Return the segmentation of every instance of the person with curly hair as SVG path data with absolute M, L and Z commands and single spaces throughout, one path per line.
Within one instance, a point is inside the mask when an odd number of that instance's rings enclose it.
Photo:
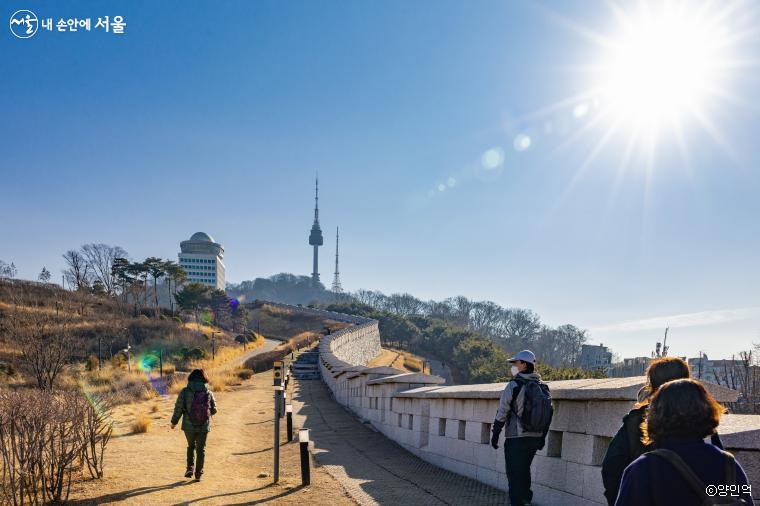
M 644 419 L 652 397 L 662 385 L 673 380 L 691 377 L 690 368 L 685 361 L 677 357 L 663 357 L 653 360 L 647 369 L 645 386 L 639 392 L 638 401 L 630 412 L 624 416 L 622 425 L 609 445 L 602 464 L 602 478 L 605 490 L 605 496 L 609 506 L 613 506 L 616 500 L 620 484 L 625 468 L 638 457 L 650 449 L 642 441 L 641 425 Z M 724 449 L 717 433 L 711 435 L 711 442 L 719 448 Z
M 742 467 L 732 455 L 703 440 L 714 433 L 725 410 L 710 394 L 701 383 L 691 379 L 680 379 L 664 383 L 653 395 L 642 426 L 643 444 L 656 449 L 640 456 L 625 469 L 615 506 L 663 506 L 676 504 L 684 506 L 710 504 L 753 504 L 747 477 Z M 730 485 L 737 493 L 737 497 L 719 497 L 709 494 L 710 490 L 725 490 Z M 721 498 L 724 502 L 712 502 Z M 735 499 L 726 503 L 725 499 Z

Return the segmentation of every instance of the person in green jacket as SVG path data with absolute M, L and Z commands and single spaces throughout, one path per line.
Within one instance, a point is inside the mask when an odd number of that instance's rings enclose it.
M 191 478 L 195 472 L 195 481 L 200 481 L 204 466 L 206 438 L 211 427 L 211 417 L 217 413 L 216 402 L 212 392 L 208 388 L 208 379 L 203 369 L 194 369 L 188 377 L 188 384 L 179 394 L 176 402 L 171 421 L 171 428 L 174 429 L 182 417 L 182 430 L 185 434 L 187 441 L 187 467 L 184 477 Z M 197 455 L 197 459 L 193 458 Z

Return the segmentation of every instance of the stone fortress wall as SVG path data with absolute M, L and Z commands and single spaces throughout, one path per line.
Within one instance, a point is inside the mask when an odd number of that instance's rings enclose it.
M 507 485 L 502 448 L 495 450 L 490 446 L 491 426 L 504 383 L 475 385 L 445 386 L 442 378 L 425 374 L 407 373 L 387 367 L 368 368 L 365 364 L 380 352 L 380 337 L 376 321 L 328 312 L 307 309 L 338 321 L 356 324 L 323 338 L 320 343 L 320 369 L 323 380 L 339 403 L 410 452 L 433 464 L 505 490 Z M 608 445 L 620 425 L 622 416 L 630 410 L 645 377 L 624 378 L 592 379 L 549 382 L 554 402 L 555 412 L 545 448 L 537 454 L 532 467 L 535 503 L 549 505 L 588 506 L 605 504 L 600 467 Z M 744 466 L 754 487 L 753 496 L 760 499 L 760 415 L 724 415 L 719 430 L 724 444 Z M 736 401 L 736 392 L 714 385 L 707 385 L 720 402 Z

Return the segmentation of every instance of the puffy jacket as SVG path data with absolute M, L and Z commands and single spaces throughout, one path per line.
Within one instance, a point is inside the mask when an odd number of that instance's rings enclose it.
M 628 466 L 625 470 L 615 506 L 669 506 L 673 505 L 686 506 L 698 506 L 703 504 L 698 496 L 670 463 L 655 455 L 645 453 Z M 681 457 L 705 485 L 725 486 L 725 469 L 726 459 L 723 453 L 716 447 L 699 439 L 664 441 L 659 447 L 674 451 Z M 754 504 L 750 494 L 748 481 L 745 473 L 740 464 L 736 461 L 736 483 L 743 492 L 740 496 L 750 506 Z
M 526 437 L 543 437 L 544 434 L 537 432 L 528 432 L 524 431 L 519 421 L 518 417 L 522 415 L 525 388 L 520 389 L 517 398 L 514 403 L 514 408 L 518 416 L 511 412 L 512 408 L 513 393 L 517 385 L 516 381 L 512 380 L 506 386 L 501 395 L 498 411 L 495 417 L 495 421 L 501 423 L 505 423 L 505 427 L 504 432 L 505 438 Z M 534 372 L 529 374 L 521 373 L 517 376 L 527 380 L 540 381 L 541 378 L 539 374 Z
M 640 427 L 646 413 L 647 405 L 633 409 L 623 417 L 623 423 L 610 443 L 602 464 L 602 478 L 605 490 L 604 494 L 609 506 L 614 505 L 616 500 L 625 468 L 644 453 L 652 449 L 645 446 L 641 441 L 642 435 Z M 717 433 L 711 437 L 712 444 L 722 450 L 723 446 Z
M 210 414 L 213 415 L 217 413 L 215 398 L 205 382 L 188 382 L 188 386 L 182 389 L 177 398 L 175 405 L 171 422 L 173 425 L 178 423 L 182 417 L 182 423 L 181 430 L 188 432 L 209 432 L 211 428 L 211 417 L 204 425 L 193 425 L 188 416 L 192 407 L 193 399 L 196 393 L 205 391 L 208 392 L 210 403 Z

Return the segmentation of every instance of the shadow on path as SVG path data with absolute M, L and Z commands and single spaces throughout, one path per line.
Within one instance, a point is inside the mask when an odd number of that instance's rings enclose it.
M 303 404 L 298 411 L 301 426 L 311 429 L 311 438 L 315 446 L 314 454 L 317 461 L 344 486 L 351 496 L 361 504 L 448 505 L 503 505 L 508 503 L 506 493 L 475 480 L 450 472 L 426 462 L 407 451 L 398 444 L 364 425 L 334 400 L 324 384 L 318 381 L 298 381 L 294 401 Z
M 193 484 L 192 480 L 184 480 L 165 485 L 148 487 L 141 487 L 133 489 L 85 499 L 67 501 L 65 504 L 73 506 L 76 505 L 95 505 L 107 502 L 116 502 L 129 500 L 143 495 Z
M 260 491 L 273 486 L 275 484 L 269 484 L 264 486 L 252 489 L 234 492 L 211 495 L 194 499 L 189 501 L 177 503 L 172 506 L 189 506 L 195 503 L 207 500 L 225 497 L 230 497 Z M 305 487 L 300 485 L 275 495 L 242 503 L 235 503 L 225 502 L 226 505 L 231 506 L 238 506 L 258 504 L 264 503 L 281 498 L 296 492 Z

